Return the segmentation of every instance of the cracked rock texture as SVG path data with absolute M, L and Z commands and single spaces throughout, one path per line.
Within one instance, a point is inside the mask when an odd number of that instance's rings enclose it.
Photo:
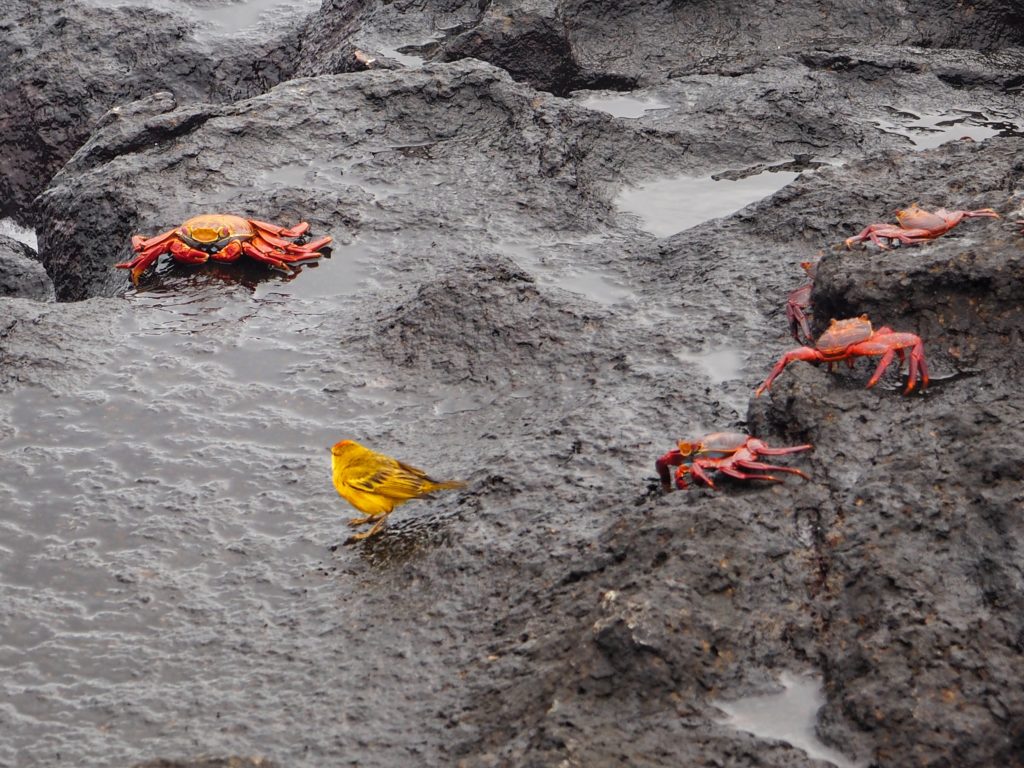
M 39 254 L 0 238 L 0 368 L 0 686 L 0 765 L 273 766 L 825 766 L 797 746 L 730 727 L 718 703 L 779 690 L 783 672 L 820 678 L 825 702 L 814 723 L 818 738 L 857 766 L 1017 766 L 1024 746 L 1024 448 L 1024 312 L 1022 13 L 1019 3 L 860 4 L 343 2 L 329 0 L 251 35 L 204 36 L 204 6 L 63 4 L 44 19 L 19 0 L 0 0 L 8 35 L 0 45 L 2 213 L 36 225 Z M 201 211 L 233 213 L 334 236 L 329 257 L 286 276 L 250 262 L 185 267 L 166 257 L 135 286 L 113 265 L 130 257 L 132 234 L 158 235 Z M 864 388 L 875 359 L 835 369 L 794 362 L 760 399 L 752 395 L 780 355 L 793 346 L 783 308 L 807 261 L 819 260 L 810 312 L 816 334 L 833 318 L 859 317 L 922 336 L 932 385 L 907 396 L 896 363 L 873 390 Z M 377 538 L 344 547 L 351 511 L 331 488 L 327 446 L 347 437 L 469 486 L 401 507 Z M 716 477 L 717 487 L 663 493 L 652 464 L 679 439 L 733 429 L 815 450 L 774 459 L 808 473 L 776 484 Z M 842 240 L 915 201 L 926 208 L 995 208 L 1003 218 L 967 220 L 938 240 L 913 247 L 843 249 Z M 51 117 L 17 103 L 67 105 Z

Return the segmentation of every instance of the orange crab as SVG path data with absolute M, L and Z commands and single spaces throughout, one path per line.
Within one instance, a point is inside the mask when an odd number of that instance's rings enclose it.
M 849 249 L 855 243 L 869 240 L 880 248 L 885 249 L 889 247 L 883 240 L 896 240 L 903 244 L 911 244 L 925 242 L 937 238 L 957 226 L 962 219 L 980 217 L 1001 218 L 992 208 L 967 211 L 962 210 L 948 211 L 942 208 L 930 213 L 914 203 L 908 209 L 896 211 L 897 224 L 881 223 L 870 224 L 857 235 L 847 238 L 844 242 Z
M 757 460 L 760 456 L 781 455 L 809 450 L 814 447 L 809 444 L 790 447 L 772 448 L 761 440 L 743 433 L 719 432 L 706 435 L 694 441 L 680 441 L 677 448 L 667 452 L 656 461 L 656 469 L 666 492 L 672 488 L 670 467 L 677 467 L 674 486 L 682 490 L 689 486 L 688 475 L 711 488 L 716 488 L 708 472 L 714 470 L 738 479 L 782 482 L 779 478 L 769 474 L 751 473 L 743 470 L 779 471 L 798 475 L 806 479 L 807 475 L 798 469 L 764 463 Z
M 141 275 L 165 253 L 170 253 L 175 260 L 191 264 L 205 263 L 209 260 L 232 262 L 241 257 L 243 253 L 274 268 L 289 272 L 294 270 L 294 265 L 318 259 L 322 255 L 319 251 L 333 240 L 328 235 L 311 242 L 293 242 L 284 238 L 301 238 L 310 228 L 306 221 L 289 228 L 228 214 L 204 214 L 189 219 L 180 226 L 151 238 L 136 235 L 132 237 L 132 247 L 138 255 L 129 261 L 116 264 L 117 268 L 130 269 L 133 282 L 137 282 Z
M 757 389 L 754 396 L 760 396 L 772 383 L 789 363 L 799 360 L 815 363 L 828 362 L 830 370 L 833 362 L 845 359 L 852 368 L 854 358 L 860 356 L 878 356 L 882 357 L 873 375 L 866 385 L 870 388 L 875 385 L 895 355 L 902 361 L 908 348 L 910 357 L 908 378 L 905 393 L 913 392 L 919 374 L 922 389 L 926 388 L 929 380 L 922 341 L 916 334 L 896 332 L 886 326 L 874 331 L 867 316 L 863 315 L 858 318 L 831 321 L 829 328 L 819 337 L 814 347 L 805 346 L 791 350 L 783 355 L 764 382 Z

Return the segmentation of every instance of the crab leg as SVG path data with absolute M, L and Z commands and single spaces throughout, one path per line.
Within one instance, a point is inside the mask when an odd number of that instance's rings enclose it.
M 766 389 L 769 389 L 772 383 L 782 372 L 788 364 L 795 361 L 818 362 L 826 361 L 823 355 L 818 350 L 805 346 L 788 351 L 782 356 L 766 379 L 755 391 L 755 397 L 759 397 Z
M 689 468 L 695 478 L 704 483 L 711 488 L 715 488 L 714 482 L 708 474 L 704 471 L 705 463 L 699 460 L 695 460 Z M 685 464 L 677 472 L 677 486 L 681 489 L 686 488 L 685 479 L 683 479 L 683 484 L 680 486 L 681 475 L 684 475 Z
M 261 231 L 254 239 L 258 239 L 270 245 L 280 249 L 295 248 L 300 248 L 303 246 L 298 246 L 289 240 L 287 240 L 269 233 Z
M 809 325 L 807 315 L 804 309 L 807 305 L 809 300 L 800 293 L 805 289 L 799 289 L 789 296 L 786 313 L 791 333 L 796 341 L 800 343 L 805 340 L 813 339 Z M 804 337 L 799 337 L 802 332 Z M 805 291 L 809 296 L 809 290 Z
M 176 260 L 186 263 L 204 263 L 209 259 L 209 255 L 201 251 L 192 248 L 177 239 L 162 235 L 151 240 L 157 241 L 151 246 L 147 247 L 133 260 L 115 265 L 116 268 L 131 268 L 131 280 L 136 284 L 141 276 L 150 266 L 156 262 L 163 253 L 171 253 Z M 141 244 L 152 241 L 143 241 Z M 132 245 L 136 245 L 135 240 Z
M 910 354 L 909 375 L 909 379 L 906 392 L 912 391 L 915 385 L 915 381 L 919 372 L 921 380 L 921 386 L 922 390 L 928 386 L 929 382 L 929 377 L 927 369 L 927 365 L 923 353 L 923 343 L 911 348 Z
M 173 239 L 169 241 L 167 249 L 175 259 L 181 262 L 191 264 L 199 264 L 207 262 L 210 258 L 210 254 L 205 252 L 191 247 L 177 239 Z
M 328 245 L 333 240 L 332 236 L 327 235 L 300 247 L 306 251 L 315 252 Z
M 741 459 L 735 462 L 736 466 L 745 469 L 752 469 L 770 471 L 778 471 L 785 472 L 797 475 L 806 479 L 810 479 L 804 472 L 797 468 L 769 464 L 762 462 L 746 460 Z M 760 477 L 756 475 L 752 477 Z
M 133 284 L 137 284 L 142 274 L 153 264 L 157 261 L 162 254 L 168 250 L 165 243 L 159 243 L 145 250 L 137 256 L 129 261 L 115 264 L 115 268 L 123 268 L 131 270 L 131 279 Z
M 670 467 L 675 466 L 679 466 L 686 461 L 678 449 L 673 449 L 666 453 L 657 460 L 655 466 L 660 478 L 663 488 L 669 489 L 671 481 L 670 474 Z
M 138 235 L 133 236 L 131 241 L 133 249 L 138 252 L 148 249 L 158 244 L 166 241 L 177 233 L 177 229 L 171 229 L 159 235 L 149 238 Z
M 770 475 L 762 475 L 745 473 L 731 467 L 722 466 L 718 468 L 725 474 L 738 479 L 751 479 L 762 480 L 772 482 L 782 482 L 782 480 Z
M 964 218 L 986 217 L 998 219 L 1002 217 L 993 209 L 987 208 L 968 211 L 961 211 Z
M 746 447 L 756 455 L 782 455 L 814 449 L 812 444 L 803 444 L 798 446 L 774 448 L 768 446 L 759 440 L 751 440 Z
M 858 234 L 845 239 L 844 243 L 847 248 L 851 248 L 853 244 L 861 242 L 871 237 L 877 225 L 873 224 L 867 226 Z
M 257 220 L 250 219 L 249 222 L 255 227 L 263 232 L 273 236 L 294 238 L 303 235 L 309 228 L 309 223 L 303 221 L 290 228 L 285 228 L 280 226 Z
M 908 333 L 878 333 L 870 340 L 853 345 L 848 350 L 849 354 L 864 356 L 883 355 L 873 375 L 867 384 L 869 388 L 875 385 L 898 352 L 910 347 L 911 360 L 909 381 L 904 393 L 909 394 L 915 388 L 918 370 L 924 361 L 923 344 L 918 336 Z M 927 387 L 927 378 L 926 369 L 922 369 L 922 388 Z
M 284 256 L 283 252 L 260 248 L 256 243 L 256 241 L 243 243 L 242 247 L 247 255 L 258 261 L 268 264 L 272 267 L 288 273 L 293 271 L 292 267 L 278 256 Z
M 234 240 L 211 256 L 215 261 L 232 262 L 240 258 L 244 251 L 241 241 Z

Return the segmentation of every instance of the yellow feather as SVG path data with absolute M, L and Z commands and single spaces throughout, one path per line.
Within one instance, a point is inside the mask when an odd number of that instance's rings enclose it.
M 334 485 L 339 495 L 364 514 L 375 517 L 388 514 L 397 506 L 409 500 L 440 490 L 464 487 L 464 483 L 457 481 L 436 481 L 429 477 L 424 471 L 373 451 L 351 440 L 343 440 L 332 446 L 332 477 Z

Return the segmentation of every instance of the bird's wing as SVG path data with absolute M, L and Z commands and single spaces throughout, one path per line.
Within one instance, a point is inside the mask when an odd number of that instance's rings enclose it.
M 381 471 L 361 473 L 349 466 L 344 472 L 334 473 L 334 484 L 340 495 L 361 511 L 367 514 L 373 515 L 388 514 L 394 507 L 394 500 L 381 493 L 380 482 Z
M 422 471 L 397 461 L 389 466 L 379 468 L 371 474 L 364 475 L 357 479 L 348 480 L 358 489 L 370 493 L 374 493 L 398 501 L 403 501 L 421 496 L 432 485 L 429 477 Z

